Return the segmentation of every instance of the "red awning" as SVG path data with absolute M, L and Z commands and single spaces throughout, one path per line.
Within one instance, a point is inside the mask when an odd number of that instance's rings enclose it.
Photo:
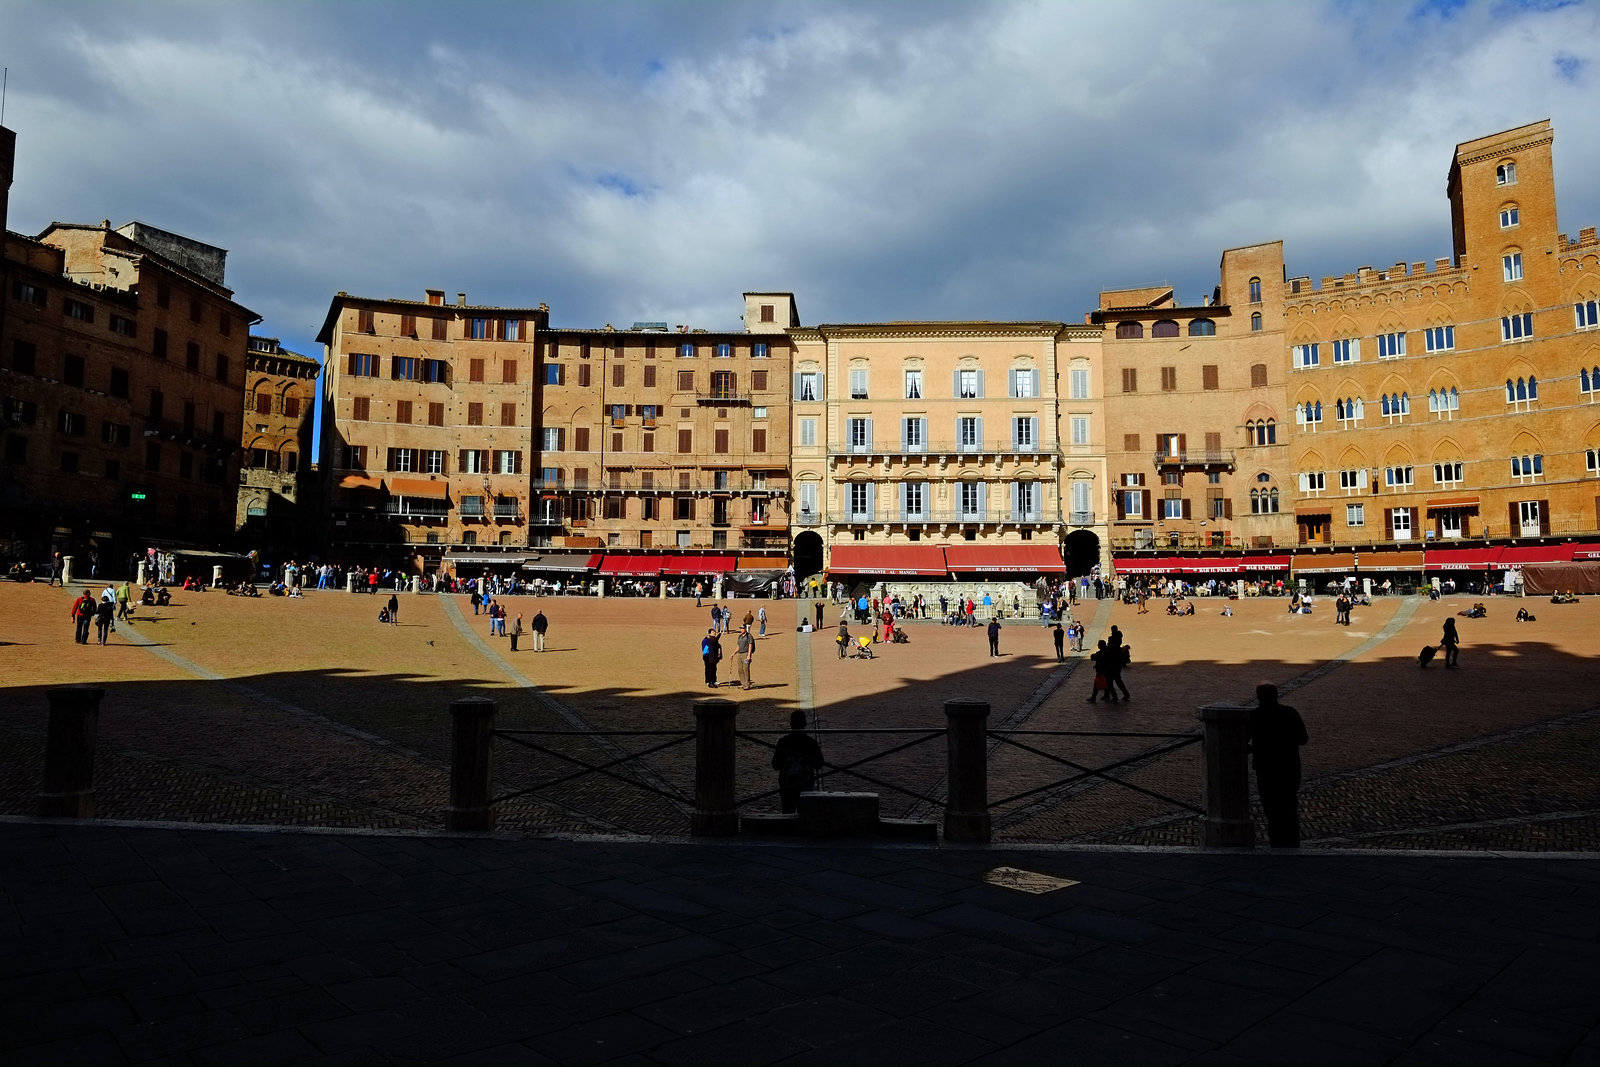
M 447 482 L 425 479 L 391 478 L 388 484 L 390 495 L 395 496 L 441 500 L 449 499 L 449 487 Z
M 339 483 L 339 488 L 347 490 L 354 489 L 377 489 L 381 487 L 381 479 L 377 477 L 352 474 L 343 477 Z
M 1198 558 L 1186 558 L 1181 561 L 1183 574 L 1213 574 L 1238 573 L 1244 569 L 1242 557 L 1200 557 Z
M 1176 557 L 1143 557 L 1133 558 L 1114 558 L 1113 565 L 1115 572 L 1123 575 L 1138 574 L 1176 574 L 1181 571 L 1183 560 Z
M 1479 496 L 1475 494 L 1456 494 L 1456 495 L 1436 497 L 1427 499 L 1425 507 L 1429 511 L 1457 508 L 1476 508 L 1479 503 Z
M 1600 545 L 1585 545 L 1581 544 L 1574 546 L 1573 555 L 1573 560 L 1593 560 L 1600 559 Z
M 1424 570 L 1483 570 L 1492 568 L 1498 561 L 1503 550 L 1496 546 L 1451 549 L 1425 549 Z
M 705 575 L 729 572 L 737 570 L 737 557 L 729 555 L 675 555 L 665 557 L 662 569 L 662 574 L 680 576 Z
M 1298 553 L 1293 557 L 1292 566 L 1295 573 L 1300 574 L 1320 573 L 1325 574 L 1341 574 L 1354 571 L 1355 557 L 1352 552 L 1334 552 L 1325 554 Z
M 1502 549 L 1497 565 L 1502 568 L 1519 567 L 1526 564 L 1541 564 L 1570 562 L 1573 558 L 1575 546 L 1570 544 L 1554 544 L 1552 545 L 1519 545 L 1507 546 Z
M 1290 568 L 1291 562 L 1291 556 L 1286 553 L 1280 554 L 1248 555 L 1242 561 L 1242 569 L 1246 571 L 1269 570 L 1286 570 Z
M 606 554 L 601 562 L 598 573 L 604 577 L 657 577 L 666 563 L 664 557 L 656 555 L 631 556 Z
M 829 568 L 830 574 L 945 576 L 948 572 L 943 548 L 936 546 L 908 545 L 900 546 L 876 546 L 842 545 L 833 548 Z
M 964 545 L 945 545 L 944 557 L 950 571 L 962 573 L 982 572 L 1038 574 L 1056 574 L 1064 571 L 1064 564 L 1058 548 L 1053 545 Z

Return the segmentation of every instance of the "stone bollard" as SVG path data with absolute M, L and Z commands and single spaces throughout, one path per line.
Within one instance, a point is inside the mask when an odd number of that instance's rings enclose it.
M 356 593 L 356 575 L 353 571 L 346 574 L 346 591 L 349 593 Z
M 1255 843 L 1249 796 L 1248 737 L 1249 708 L 1214 702 L 1199 708 L 1198 716 L 1204 727 L 1202 784 L 1205 815 L 1203 821 L 1203 844 L 1207 847 L 1252 847 Z
M 948 788 L 944 826 L 945 840 L 954 842 L 987 843 L 991 840 L 991 822 L 988 808 L 986 723 L 991 707 L 986 701 L 951 700 L 944 703 L 947 720 L 947 774 Z
M 63 587 L 74 580 L 74 569 L 75 557 L 71 555 L 64 555 L 62 558 L 62 566 L 61 579 Z
M 47 692 L 50 709 L 45 755 L 42 789 L 38 796 L 37 812 L 42 817 L 91 818 L 95 815 L 93 771 L 99 707 L 104 694 L 104 689 L 85 686 L 53 688 Z
M 141 586 L 152 584 L 150 579 L 146 562 L 142 560 L 137 564 L 137 584 Z
M 691 833 L 696 836 L 732 836 L 739 832 L 739 818 L 735 806 L 735 731 L 737 704 L 726 698 L 701 698 L 694 702 L 696 733 L 695 807 L 691 820 Z
M 496 708 L 495 701 L 482 697 L 469 697 L 452 702 L 451 776 L 449 804 L 446 817 L 446 830 L 490 832 L 494 826 L 494 813 L 491 804 L 491 731 Z
M 412 594 L 418 594 L 421 590 L 419 577 L 414 575 L 409 578 L 409 592 Z

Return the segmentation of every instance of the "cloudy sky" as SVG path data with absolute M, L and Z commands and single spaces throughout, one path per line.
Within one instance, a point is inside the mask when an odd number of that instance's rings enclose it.
M 1561 224 L 1570 232 L 1600 222 L 1600 3 L 1527 3 L 779 2 L 391 3 L 219 0 L 197 3 L 0 0 L 0 63 L 10 69 L 4 123 L 20 135 L 9 228 L 35 234 L 51 221 L 140 220 L 229 248 L 228 284 L 266 320 L 256 328 L 308 354 L 333 292 L 420 298 L 424 287 L 466 292 L 473 303 L 551 304 L 554 324 L 580 327 L 648 320 L 737 329 L 745 289 L 792 289 L 806 324 L 912 318 L 1080 319 L 1102 288 L 1169 282 L 1189 301 L 1211 291 L 1222 248 L 1283 237 L 1291 273 L 1317 276 L 1450 254 L 1445 175 L 1456 142 L 1542 118 L 1553 119 Z

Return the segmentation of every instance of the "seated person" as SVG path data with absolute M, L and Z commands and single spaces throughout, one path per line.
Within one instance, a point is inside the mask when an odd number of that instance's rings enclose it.
M 1178 612 L 1181 615 L 1194 615 L 1196 611 L 1194 604 L 1191 602 L 1186 601 L 1182 606 L 1182 610 Z
M 1526 621 L 1531 622 L 1536 621 L 1536 617 L 1532 614 L 1528 612 L 1526 608 L 1519 608 L 1516 617 L 1516 621 Z
M 157 587 L 155 598 L 155 606 L 165 606 L 171 603 L 171 598 L 170 593 L 165 586 Z
M 1555 593 L 1550 599 L 1550 602 L 1554 604 L 1566 604 L 1577 603 L 1578 599 L 1577 595 L 1569 591 Z

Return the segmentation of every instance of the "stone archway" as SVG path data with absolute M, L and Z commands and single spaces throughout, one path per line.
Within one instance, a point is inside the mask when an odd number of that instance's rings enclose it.
M 1087 575 L 1100 561 L 1100 542 L 1098 536 L 1092 531 L 1081 529 L 1070 533 L 1065 538 L 1065 562 L 1066 572 L 1069 577 L 1076 577 Z
M 792 553 L 793 570 L 797 580 L 822 572 L 824 555 L 822 539 L 815 531 L 804 531 L 795 538 Z

